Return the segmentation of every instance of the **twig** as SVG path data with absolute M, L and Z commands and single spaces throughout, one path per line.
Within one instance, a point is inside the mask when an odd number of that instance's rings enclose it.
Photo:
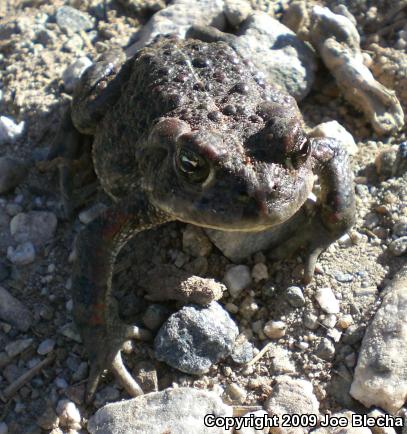
M 270 341 L 253 359 L 248 362 L 247 362 L 245 366 L 250 366 L 254 364 L 261 358 L 266 354 L 273 345 L 272 341 L 271 343 Z
M 18 378 L 11 384 L 6 388 L 4 390 L 0 398 L 5 402 L 11 398 L 21 387 L 29 381 L 45 367 L 50 364 L 55 359 L 55 354 L 51 353 L 45 359 L 23 374 Z

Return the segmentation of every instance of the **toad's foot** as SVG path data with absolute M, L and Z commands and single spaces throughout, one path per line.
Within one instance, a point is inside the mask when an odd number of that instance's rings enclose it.
M 112 371 L 129 394 L 135 396 L 143 392 L 140 387 L 123 365 L 120 352 L 124 342 L 131 338 L 149 339 L 150 333 L 136 327 L 123 324 L 119 319 L 116 304 L 111 296 L 113 266 L 117 255 L 123 245 L 133 236 L 140 231 L 154 227 L 169 220 L 168 216 L 153 207 L 144 195 L 140 195 L 130 198 L 126 198 L 126 201 L 106 210 L 88 225 L 79 235 L 76 246 L 77 252 L 77 259 L 74 266 L 73 283 L 74 318 L 81 335 L 89 357 L 91 369 L 86 396 L 87 403 L 92 399 L 103 371 L 107 369 Z
M 142 389 L 129 372 L 122 361 L 121 352 L 122 347 L 125 342 L 130 339 L 151 340 L 152 336 L 148 330 L 141 329 L 136 326 L 126 325 L 116 320 L 110 323 L 105 327 L 100 327 L 87 330 L 82 334 L 87 347 L 90 364 L 90 371 L 85 398 L 87 403 L 91 402 L 95 393 L 102 375 L 105 370 L 111 371 L 115 376 L 118 381 L 130 396 L 137 396 L 143 393 Z
M 310 220 L 306 227 L 302 226 L 297 229 L 285 242 L 268 254 L 270 258 L 276 260 L 288 257 L 298 250 L 303 250 L 304 268 L 303 282 L 306 284 L 310 283 L 314 274 L 316 263 L 321 253 L 327 249 L 338 238 L 337 235 L 326 229 L 323 223 L 318 215 L 314 215 Z

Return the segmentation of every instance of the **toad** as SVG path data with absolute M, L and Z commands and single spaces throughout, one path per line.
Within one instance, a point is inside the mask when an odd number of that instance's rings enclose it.
M 76 135 L 69 127 L 73 125 L 81 133 L 93 136 L 92 157 L 96 174 L 104 190 L 111 196 L 115 203 L 81 231 L 77 241 L 77 256 L 73 276 L 74 317 L 88 354 L 90 365 L 87 399 L 92 398 L 103 370 L 111 369 L 129 394 L 136 396 L 143 391 L 124 366 L 121 356 L 122 344 L 129 339 L 146 337 L 146 330 L 122 323 L 112 299 L 112 275 L 115 259 L 122 246 L 136 234 L 173 220 L 226 231 L 258 231 L 282 225 L 301 209 L 313 187 L 315 174 L 319 178 L 320 192 L 316 206 L 305 225 L 294 229 L 280 250 L 287 254 L 301 248 L 305 251 L 304 281 L 310 282 L 319 254 L 351 227 L 354 221 L 354 191 L 348 154 L 335 139 L 308 138 L 304 131 L 302 117 L 294 99 L 264 80 L 248 59 L 243 59 L 224 41 L 201 41 L 196 30 L 193 38 L 160 37 L 127 60 L 124 52 L 110 52 L 85 72 L 75 93 L 69 112 L 61 125 L 59 137 L 64 137 L 63 152 L 64 158 L 73 158 Z

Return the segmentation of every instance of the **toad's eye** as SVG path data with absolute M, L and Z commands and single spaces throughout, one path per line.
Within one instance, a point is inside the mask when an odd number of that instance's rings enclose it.
M 176 159 L 176 165 L 179 171 L 189 182 L 194 183 L 202 183 L 208 178 L 210 170 L 209 162 L 205 158 L 199 154 L 191 150 L 186 148 L 179 149 Z

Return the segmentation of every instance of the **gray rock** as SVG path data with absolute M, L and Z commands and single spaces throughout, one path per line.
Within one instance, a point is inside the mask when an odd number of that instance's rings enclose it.
M 27 243 L 20 244 L 15 248 L 10 246 L 7 250 L 7 257 L 13 264 L 18 265 L 27 265 L 35 261 L 35 250 L 34 245 L 30 242 L 25 242 Z
M 295 286 L 291 286 L 287 288 L 286 292 L 286 296 L 289 303 L 294 307 L 300 307 L 304 306 L 305 302 L 305 299 L 302 291 L 300 287 Z
M 65 90 L 70 93 L 73 91 L 76 85 L 79 81 L 82 75 L 85 71 L 87 69 L 92 65 L 92 61 L 87 57 L 85 56 L 78 59 L 66 68 L 62 75 L 62 79 L 64 83 Z
M 252 281 L 250 270 L 249 266 L 243 265 L 238 265 L 230 268 L 225 274 L 223 280 L 225 284 L 228 289 L 231 296 L 236 298 L 241 292 L 241 291 L 250 285 Z
M 78 216 L 80 222 L 84 224 L 88 224 L 95 219 L 104 211 L 108 208 L 107 207 L 106 205 L 102 203 L 96 203 L 96 204 L 89 208 L 80 212 Z
M 352 274 L 340 272 L 341 271 L 336 271 L 334 274 L 336 280 L 342 283 L 348 283 L 352 282 L 354 278 L 353 278 Z
M 303 318 L 303 322 L 305 327 L 311 330 L 314 330 L 318 328 L 320 324 L 319 319 L 318 321 L 318 316 L 311 312 L 308 311 L 304 313 Z
M 6 193 L 12 190 L 16 187 L 23 181 L 27 174 L 27 166 L 21 161 L 14 158 L 8 157 L 0 157 L 0 194 Z M 1 143 L 1 137 L 0 140 Z
M 238 328 L 229 315 L 217 302 L 213 302 L 206 308 L 193 305 L 186 306 L 171 316 L 158 332 L 154 342 L 155 353 L 158 360 L 163 361 L 182 372 L 199 375 L 207 372 L 213 364 L 226 357 L 231 353 L 238 333 Z
M 4 116 L 0 116 L 0 146 L 6 143 L 10 143 L 14 142 L 17 138 L 21 136 L 23 132 L 25 124 L 23 120 L 17 125 L 13 120 L 8 117 Z
M 353 397 L 363 403 L 366 407 L 377 406 L 394 415 L 404 404 L 407 396 L 407 351 L 403 351 L 407 345 L 407 266 L 404 266 L 385 290 L 382 303 L 373 320 L 368 327 L 364 336 L 350 392 Z
M 88 14 L 80 11 L 72 7 L 68 6 L 62 6 L 57 10 L 55 19 L 57 23 L 61 29 L 66 29 L 72 32 L 77 32 L 89 30 L 94 27 L 94 21 L 92 17 Z
M 17 299 L 13 296 L 5 289 L 0 286 L 0 319 L 12 325 L 18 329 L 24 332 L 28 330 L 31 326 L 32 322 L 32 316 L 29 310 Z
M 389 246 L 388 248 L 391 253 L 395 256 L 400 256 L 406 253 L 407 253 L 407 236 L 403 236 L 392 241 Z
M 277 377 L 271 397 L 265 402 L 265 409 L 269 415 L 277 415 L 281 417 L 284 414 L 319 414 L 319 403 L 313 392 L 313 388 L 311 383 L 305 380 L 299 379 L 294 379 L 288 376 L 285 375 Z M 306 427 L 300 427 L 296 428 L 292 428 L 288 431 L 277 430 L 276 433 L 288 432 L 291 434 L 309 433 L 309 429 Z
M 322 359 L 327 361 L 332 360 L 335 354 L 335 347 L 333 343 L 330 339 L 324 338 L 320 341 L 320 342 L 316 350 L 316 355 Z
M 28 348 L 30 347 L 33 342 L 33 339 L 29 338 L 25 339 L 21 339 L 11 342 L 5 346 L 5 350 L 7 354 L 10 358 L 16 357 L 19 353 L 20 354 Z
M 334 314 L 339 313 L 340 309 L 339 302 L 336 298 L 331 288 L 328 287 L 318 288 L 315 294 L 315 297 L 322 310 L 329 314 Z
M 395 162 L 392 172 L 392 175 L 395 176 L 399 177 L 404 175 L 407 171 L 407 141 L 404 141 L 399 145 Z
M 279 375 L 295 373 L 296 369 L 294 364 L 291 358 L 288 350 L 279 346 L 280 345 L 274 345 L 269 351 L 269 356 L 271 361 L 270 364 L 272 371 L 274 375 Z
M 394 224 L 393 229 L 393 234 L 398 237 L 400 237 L 407 236 L 407 217 L 403 217 Z
M 131 56 L 151 42 L 157 35 L 172 34 L 184 38 L 188 29 L 193 25 L 211 25 L 221 30 L 225 28 L 226 23 L 224 13 L 224 0 L 191 0 L 187 2 L 184 0 L 175 0 L 170 5 L 154 14 L 150 20 L 143 26 L 138 35 L 139 37 L 136 43 L 131 46 L 126 52 Z
M 45 355 L 51 352 L 54 348 L 56 343 L 55 340 L 51 339 L 47 339 L 43 341 L 40 344 L 37 349 L 37 353 L 41 355 Z
M 236 340 L 232 352 L 230 356 L 235 363 L 240 364 L 244 364 L 248 362 L 253 359 L 254 355 L 254 346 L 248 341 L 246 337 L 242 333 Z
M 42 211 L 31 211 L 27 213 L 20 213 L 13 217 L 10 223 L 10 231 L 15 240 L 20 243 L 31 242 L 36 246 L 40 246 L 51 240 L 55 233 L 57 225 L 57 218 L 52 212 Z
M 183 237 L 182 241 L 183 245 L 183 251 L 188 254 L 195 257 L 201 257 L 208 256 L 212 249 L 212 245 L 208 238 L 202 229 L 198 227 L 190 225 L 187 226 L 183 233 Z
M 265 80 L 278 86 L 298 100 L 303 99 L 309 92 L 313 83 L 316 66 L 315 54 L 313 50 L 296 36 L 294 32 L 266 13 L 257 10 L 244 21 L 238 33 L 238 37 L 232 44 L 236 51 L 246 59 L 250 59 L 254 66 L 264 74 Z
M 164 322 L 169 316 L 171 312 L 169 308 L 163 305 L 159 304 L 151 304 L 146 310 L 144 314 L 142 319 L 145 326 L 151 330 L 155 331 L 159 329 Z
M 230 25 L 234 27 L 238 27 L 252 12 L 253 10 L 248 2 L 244 0 L 225 0 L 224 12 L 227 20 Z
M 165 433 L 190 434 L 226 434 L 227 432 L 224 428 L 212 427 L 205 427 L 203 422 L 205 415 L 212 414 L 216 417 L 232 417 L 232 407 L 227 406 L 215 393 L 191 388 L 180 387 L 175 389 L 167 389 L 163 391 L 151 393 L 129 400 L 110 404 L 100 409 L 90 419 L 87 426 L 90 434 L 161 434 Z

